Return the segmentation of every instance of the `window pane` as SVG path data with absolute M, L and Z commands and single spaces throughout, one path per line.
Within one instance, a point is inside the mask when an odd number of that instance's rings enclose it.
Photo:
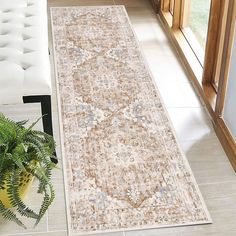
M 174 7 L 174 4 L 175 0 L 170 0 L 170 12 L 173 16 Z
M 211 0 L 184 0 L 182 27 L 183 32 L 190 45 L 197 56 L 202 65 L 203 65 L 204 55 L 205 50 L 206 42 L 208 27 L 208 21 L 210 9 L 210 6 Z
M 190 0 L 191 4 L 190 9 L 189 22 L 189 26 L 192 31 L 196 37 L 202 48 L 205 49 L 206 39 L 207 36 L 208 22 L 210 7 L 210 0 Z

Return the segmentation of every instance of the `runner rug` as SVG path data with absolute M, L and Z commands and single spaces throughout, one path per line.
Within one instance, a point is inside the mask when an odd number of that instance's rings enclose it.
M 68 215 L 70 232 L 74 234 L 84 234 L 88 233 L 151 228 L 209 223 L 210 218 L 186 158 L 179 148 L 174 131 L 154 82 L 145 63 L 124 7 L 120 6 L 102 6 L 98 7 L 83 7 L 51 8 L 53 30 L 55 63 L 57 78 L 62 140 L 64 166 L 66 174 L 65 182 L 66 186 Z

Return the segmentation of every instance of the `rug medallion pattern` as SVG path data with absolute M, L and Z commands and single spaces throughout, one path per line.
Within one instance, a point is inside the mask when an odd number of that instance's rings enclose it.
M 145 64 L 124 8 L 120 5 L 103 7 L 85 7 L 51 8 L 59 95 L 60 96 L 64 142 L 64 155 L 66 166 L 68 190 L 68 199 L 72 233 L 82 233 L 96 231 L 110 231 L 114 230 L 169 226 L 204 223 L 209 222 L 209 216 L 201 197 L 186 160 L 179 148 L 170 122 L 151 77 L 148 69 Z

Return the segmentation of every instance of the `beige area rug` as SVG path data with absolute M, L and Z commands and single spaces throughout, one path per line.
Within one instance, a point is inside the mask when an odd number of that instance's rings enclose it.
M 75 234 L 82 234 L 124 230 L 140 229 L 208 223 L 211 221 L 208 213 L 187 161 L 179 147 L 171 124 L 167 114 L 142 55 L 125 10 L 124 6 L 104 6 L 100 7 L 79 7 L 51 8 L 54 43 L 54 51 L 58 86 L 59 108 L 61 112 L 61 130 L 63 138 L 62 144 L 66 176 L 68 216 L 70 223 L 70 233 Z

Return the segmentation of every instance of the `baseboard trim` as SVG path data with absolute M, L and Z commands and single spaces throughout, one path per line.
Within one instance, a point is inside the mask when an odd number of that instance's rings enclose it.
M 222 118 L 218 118 L 215 123 L 214 126 L 215 131 L 226 153 L 231 164 L 235 171 L 236 171 L 236 144 L 226 124 Z

